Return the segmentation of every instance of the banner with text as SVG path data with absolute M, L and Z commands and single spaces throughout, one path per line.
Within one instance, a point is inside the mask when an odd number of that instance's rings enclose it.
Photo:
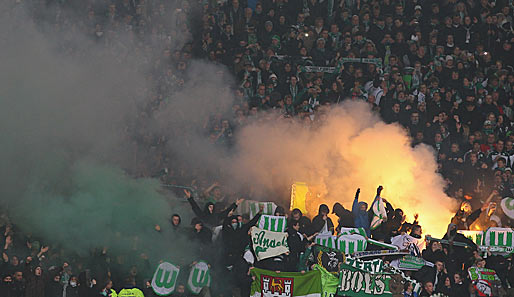
M 284 253 L 289 252 L 287 241 L 288 234 L 284 232 L 277 232 L 269 231 L 256 227 L 251 227 L 251 237 L 254 251 L 258 261 L 268 258 L 278 256 Z
M 395 279 L 399 278 L 400 284 L 402 280 L 401 276 L 393 278 L 393 274 L 381 273 L 371 273 L 343 263 L 340 275 L 338 291 L 338 295 L 353 297 L 364 297 L 383 296 L 392 297 L 393 295 L 390 289 L 390 281 L 393 280 L 399 282 Z M 401 291 L 403 289 L 401 285 L 397 286 L 393 286 Z

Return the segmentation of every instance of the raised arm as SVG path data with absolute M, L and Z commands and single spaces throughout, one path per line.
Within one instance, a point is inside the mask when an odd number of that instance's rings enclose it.
M 241 198 L 236 201 L 236 202 L 231 204 L 231 205 L 221 212 L 219 213 L 219 217 L 222 218 L 223 218 L 227 217 L 230 212 L 234 210 L 239 206 L 242 201 L 244 201 L 244 198 Z
M 257 223 L 260 218 L 263 211 L 263 205 L 259 205 L 259 211 L 249 222 L 244 225 L 243 226 L 242 228 L 248 231 L 249 229 Z
M 204 215 L 202 211 L 194 199 L 191 192 L 189 190 L 185 189 L 184 188 L 184 192 L 185 194 L 187 199 L 191 206 L 193 211 L 197 217 L 201 217 Z
M 214 182 L 213 184 L 206 189 L 205 189 L 203 193 L 205 197 L 206 196 L 207 197 L 212 190 L 216 187 L 219 186 L 218 182 Z
M 358 202 L 360 192 L 360 188 L 358 188 L 356 192 L 352 207 L 352 212 L 355 214 L 357 214 L 359 209 L 358 205 L 359 201 Z

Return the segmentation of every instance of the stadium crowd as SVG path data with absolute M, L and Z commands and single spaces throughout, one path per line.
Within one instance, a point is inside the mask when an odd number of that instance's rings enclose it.
M 512 227 L 512 219 L 502 213 L 498 203 L 505 197 L 512 197 L 514 189 L 514 107 L 513 2 L 505 0 L 411 0 L 407 1 L 377 0 L 231 0 L 227 1 L 117 0 L 9 0 L 11 10 L 27 10 L 37 23 L 51 24 L 40 28 L 60 37 L 57 46 L 63 55 L 81 56 L 83 48 L 74 42 L 75 33 L 88 36 L 88 41 L 120 53 L 119 62 L 123 63 L 123 53 L 134 50 L 147 58 L 137 62 L 148 69 L 148 80 L 154 87 L 145 91 L 146 100 L 131 128 L 139 158 L 130 173 L 137 177 L 159 177 L 164 183 L 192 186 L 200 196 L 185 190 L 194 218 L 189 226 L 176 213 L 170 220 L 170 226 L 156 226 L 156 232 L 172 231 L 166 235 L 185 234 L 198 243 L 200 253 L 211 259 L 214 283 L 209 294 L 230 297 L 234 288 L 239 288 L 239 296 L 248 296 L 251 278 L 248 272 L 252 265 L 278 271 L 302 271 L 310 269 L 307 257 L 314 235 L 322 231 L 336 233 L 343 227 L 361 227 L 374 239 L 390 243 L 393 236 L 406 233 L 417 239 L 422 237 L 421 225 L 406 223 L 400 206 L 387 204 L 387 221 L 372 232 L 368 204 L 358 201 L 358 190 L 353 207 L 335 204 L 333 210 L 340 220 L 332 223 L 328 206 L 321 205 L 317 217 L 307 218 L 298 210 L 286 211 L 279 206 L 274 214 L 287 215 L 290 254 L 250 264 L 244 257 L 249 240 L 248 230 L 259 219 L 233 215 L 241 201 L 202 172 L 189 173 L 184 165 L 166 152 L 165 137 L 147 132 L 144 123 L 173 98 L 173 94 L 182 90 L 188 79 L 186 69 L 195 58 L 227 67 L 225 75 L 234 77 L 232 114 L 224 115 L 214 112 L 204 126 L 204 135 L 217 145 L 230 147 L 239 128 L 268 111 L 276 118 L 290 118 L 314 129 L 327 108 L 348 100 L 365 102 L 388 123 L 399 123 L 412 135 L 412 145 L 427 144 L 434 148 L 440 173 L 448 183 L 448 195 L 463 204 L 452 220 L 445 239 L 472 244 L 455 230 L 483 230 L 489 227 Z M 64 253 L 42 238 L 21 232 L 7 219 L 2 229 L 2 252 L 0 297 L 64 297 L 115 296 L 121 288 L 139 287 L 146 296 L 155 296 L 148 280 L 152 274 L 149 261 L 136 250 L 125 256 L 110 255 L 108 249 L 101 247 L 86 258 Z M 514 283 L 513 258 L 489 254 L 484 259 L 479 252 L 430 241 L 422 252 L 423 258 L 434 263 L 435 267 L 425 267 L 412 276 L 424 284 L 421 296 L 429 296 L 436 291 L 452 297 L 479 296 L 467 279 L 467 268 L 473 266 L 495 269 L 507 293 Z M 222 224 L 223 244 L 212 240 L 212 228 Z M 179 297 L 189 295 L 181 283 L 173 295 Z M 407 283 L 404 296 L 416 296 Z

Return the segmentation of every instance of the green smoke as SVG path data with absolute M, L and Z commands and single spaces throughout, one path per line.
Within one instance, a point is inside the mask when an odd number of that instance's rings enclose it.
M 28 231 L 39 234 L 51 242 L 58 242 L 66 249 L 84 251 L 90 248 L 108 246 L 120 249 L 134 243 L 137 239 L 147 241 L 152 233 L 155 224 L 165 222 L 169 215 L 170 208 L 162 195 L 158 193 L 159 185 L 157 181 L 141 179 L 136 180 L 126 176 L 121 170 L 89 161 L 80 161 L 68 168 L 62 165 L 60 169 L 51 166 L 47 171 L 36 174 L 29 182 L 18 203 L 13 203 L 10 209 L 13 219 Z

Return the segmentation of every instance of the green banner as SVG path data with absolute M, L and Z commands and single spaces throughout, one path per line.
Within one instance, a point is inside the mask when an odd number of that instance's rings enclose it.
M 384 272 L 383 267 L 384 269 L 384 264 L 382 260 L 381 259 L 377 259 L 366 261 L 355 258 L 346 257 L 346 264 L 359 269 L 372 273 L 380 273 Z
M 335 296 L 337 292 L 337 288 L 339 283 L 338 274 L 329 272 L 322 266 L 318 264 L 314 264 L 314 270 L 319 270 L 321 273 L 322 293 L 322 297 L 333 297 Z
M 500 280 L 499 279 L 495 271 L 495 270 L 483 268 L 473 267 L 468 268 L 468 273 L 472 281 L 479 280 L 496 281 Z
M 401 276 L 387 273 L 371 273 L 354 267 L 349 265 L 343 264 L 340 276 L 338 290 L 338 295 L 353 297 L 362 297 L 383 296 L 392 297 L 393 293 L 391 288 L 394 288 L 394 294 L 401 293 L 403 289 Z
M 434 266 L 434 264 L 423 259 L 424 258 L 414 256 L 412 255 L 406 255 L 401 258 L 396 261 L 396 260 L 391 264 L 401 270 L 405 270 L 416 271 L 420 269 L 424 266 L 426 265 L 432 267 Z
M 251 275 L 255 278 L 251 285 L 251 289 L 250 296 L 255 297 L 292 297 L 296 296 L 301 297 L 321 297 L 322 289 L 321 273 L 319 270 L 315 270 L 304 273 L 296 272 L 277 272 L 256 268 L 251 269 Z

